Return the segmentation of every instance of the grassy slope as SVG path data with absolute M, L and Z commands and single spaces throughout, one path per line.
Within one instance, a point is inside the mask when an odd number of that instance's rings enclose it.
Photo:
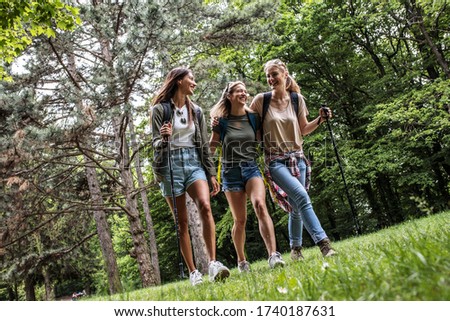
M 192 287 L 187 280 L 108 297 L 93 297 L 92 300 L 165 300 L 169 301 L 184 300 L 252 300 L 269 301 L 292 300 L 444 300 L 450 300 L 450 211 L 440 214 L 409 222 L 371 234 L 334 243 L 334 248 L 339 252 L 339 256 L 323 260 L 317 247 L 304 250 L 305 261 L 294 263 L 290 260 L 288 253 L 282 254 L 287 264 L 284 269 L 270 270 L 265 260 L 252 263 L 252 273 L 242 276 L 235 268 L 231 272 L 231 276 L 225 283 L 211 283 L 204 277 L 204 283 L 196 287 Z

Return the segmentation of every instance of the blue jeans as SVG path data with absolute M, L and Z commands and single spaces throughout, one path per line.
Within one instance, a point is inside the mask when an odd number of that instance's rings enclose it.
M 313 209 L 310 198 L 304 186 L 306 177 L 306 165 L 303 159 L 298 158 L 298 165 L 300 172 L 300 176 L 296 177 L 292 176 L 287 166 L 289 160 L 274 160 L 269 165 L 270 174 L 275 183 L 279 186 L 287 193 L 289 202 L 293 209 L 289 214 L 288 227 L 290 243 L 291 248 L 302 245 L 302 236 L 303 224 L 315 243 L 317 243 L 327 237 Z
M 201 163 L 198 153 L 195 147 L 190 148 L 180 148 L 171 151 L 173 175 L 174 181 L 174 190 L 175 198 L 185 193 L 188 187 L 197 180 L 203 180 L 207 181 L 206 175 Z M 168 196 L 172 196 L 171 184 L 169 167 L 167 165 L 162 171 L 162 180 L 160 183 L 160 188 L 164 197 Z
M 223 164 L 222 173 L 222 190 L 225 192 L 232 192 L 245 191 L 245 187 L 247 182 L 251 179 L 255 177 L 263 178 L 255 160 L 249 162 L 242 162 L 236 165 L 231 165 Z

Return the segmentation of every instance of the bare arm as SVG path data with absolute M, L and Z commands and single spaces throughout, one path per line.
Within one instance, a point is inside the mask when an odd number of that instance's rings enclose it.
M 215 151 L 220 142 L 220 137 L 219 133 L 213 131 L 211 136 L 210 139 L 209 143 L 210 153 L 212 155 L 214 155 Z
M 307 135 L 311 133 L 317 129 L 321 123 L 325 121 L 327 117 L 328 119 L 332 117 L 332 114 L 330 109 L 328 109 L 328 117 L 326 116 L 324 111 L 321 108 L 319 112 L 320 115 L 310 122 L 307 119 L 306 115 L 303 112 L 302 114 L 299 118 L 299 124 L 303 135 Z
M 258 114 L 261 118 L 262 114 L 263 96 L 263 94 L 259 93 L 261 94 L 257 94 L 250 104 L 249 109 L 253 111 L 254 112 L 258 113 Z
M 301 131 L 302 135 L 307 135 L 313 132 L 318 128 L 320 124 L 328 118 L 332 118 L 332 113 L 330 109 L 326 108 L 327 112 L 322 108 L 319 109 L 319 116 L 312 120 L 313 121 L 308 121 L 307 116 L 307 112 L 306 105 L 302 96 L 299 94 L 299 107 L 301 107 L 300 114 L 298 117 L 299 124 Z
M 220 136 L 218 132 L 212 131 L 212 132 L 209 143 L 209 147 L 210 155 L 214 155 L 216 149 L 220 142 L 219 143 Z M 215 176 L 211 176 L 211 182 L 213 187 L 213 191 L 211 193 L 212 196 L 215 196 L 220 190 L 220 186 Z

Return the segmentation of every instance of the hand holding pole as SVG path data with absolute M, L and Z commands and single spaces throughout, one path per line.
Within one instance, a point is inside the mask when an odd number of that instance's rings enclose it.
M 182 259 L 180 243 L 179 224 L 178 213 L 176 201 L 176 197 L 174 189 L 174 180 L 172 158 L 171 154 L 170 137 L 172 134 L 172 128 L 171 123 L 167 121 L 162 125 L 160 132 L 163 137 L 163 139 L 167 144 L 168 165 L 169 169 L 171 189 L 171 193 L 173 213 L 175 222 L 175 227 L 177 240 L 180 277 L 182 280 L 184 277 L 184 272 L 183 259 Z

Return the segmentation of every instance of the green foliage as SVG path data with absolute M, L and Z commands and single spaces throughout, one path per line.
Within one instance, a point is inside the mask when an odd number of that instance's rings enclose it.
M 141 284 L 136 259 L 132 257 L 134 252 L 133 241 L 130 235 L 129 228 L 129 224 L 125 215 L 115 214 L 110 219 L 112 230 L 112 234 L 114 250 L 118 258 L 117 261 L 123 287 L 127 290 L 135 289 L 141 287 Z
M 447 109 L 450 94 L 449 87 L 449 81 L 437 81 L 426 85 L 421 89 L 399 97 L 393 101 L 386 104 L 377 105 L 374 111 L 373 121 L 367 128 L 367 134 L 372 135 L 376 133 L 383 133 L 380 138 L 368 151 L 368 157 L 372 160 L 366 163 L 366 170 L 385 173 L 391 176 L 398 176 L 396 183 L 401 187 L 411 187 L 424 192 L 428 191 L 428 202 L 439 206 L 441 190 L 433 191 L 436 178 L 430 174 L 436 161 L 449 165 L 446 157 L 449 153 L 450 131 L 450 119 Z M 441 205 L 446 206 L 445 202 Z
M 400 225 L 371 234 L 334 243 L 334 247 L 339 251 L 338 256 L 324 260 L 316 248 L 305 250 L 305 262 L 291 263 L 287 253 L 283 255 L 288 264 L 284 269 L 270 270 L 266 261 L 252 262 L 252 272 L 248 274 L 240 274 L 234 268 L 230 277 L 225 283 L 214 284 L 207 281 L 193 288 L 188 281 L 177 282 L 158 287 L 136 291 L 114 296 L 91 297 L 90 300 L 156 300 L 173 301 L 208 300 L 301 301 L 345 301 L 364 300 L 371 301 L 388 300 L 449 300 L 450 254 L 447 244 L 450 240 L 449 223 L 450 211 L 417 220 L 406 222 Z
M 0 8 L 0 80 L 13 80 L 3 69 L 4 64 L 10 64 L 18 56 L 31 44 L 33 38 L 42 35 L 49 37 L 56 37 L 55 29 L 62 30 L 73 30 L 81 21 L 78 15 L 79 9 L 68 5 L 59 0 L 54 0 L 50 1 L 0 1 Z
M 317 116 L 320 104 L 325 103 L 332 108 L 334 117 L 330 122 L 337 142 L 349 188 L 364 234 L 411 219 L 422 217 L 449 208 L 449 85 L 445 67 L 449 60 L 450 7 L 438 0 L 402 1 L 313 1 L 285 0 L 280 1 L 201 1 L 169 2 L 164 8 L 157 2 L 104 2 L 96 6 L 88 4 L 79 9 L 84 23 L 74 30 L 78 13 L 58 1 L 30 1 L 1 2 L 2 15 L 15 18 L 2 20 L 3 26 L 17 24 L 17 29 L 3 27 L 0 44 L 16 55 L 33 39 L 17 84 L 2 83 L 0 113 L 4 126 L 0 131 L 1 172 L 7 183 L 2 190 L 0 209 L 1 223 L 15 239 L 36 227 L 41 236 L 32 233 L 18 244 L 8 246 L 1 267 L 3 281 L 11 288 L 18 287 L 17 298 L 23 299 L 23 278 L 26 273 L 37 273 L 37 288 L 42 289 L 41 267 L 48 267 L 56 285 L 67 291 L 71 279 L 77 285 L 91 284 L 93 292 L 106 293 L 108 288 L 97 238 L 83 245 L 77 243 L 84 236 L 94 232 L 91 202 L 78 143 L 93 150 L 105 205 L 111 226 L 123 284 L 128 291 L 141 287 L 126 216 L 117 206 L 123 206 L 125 197 L 120 185 L 120 155 L 115 145 L 112 119 L 123 116 L 124 141 L 128 139 L 126 124 L 128 112 L 135 120 L 148 119 L 148 103 L 168 70 L 184 64 L 193 69 L 198 85 L 193 100 L 208 112 L 229 80 L 244 80 L 251 95 L 268 90 L 262 66 L 269 59 L 280 58 L 286 62 L 292 75 L 302 87 L 311 119 Z M 329 299 L 323 280 L 342 286 L 333 290 L 338 297 L 349 299 L 394 299 L 389 284 L 403 283 L 398 275 L 393 276 L 393 283 L 377 283 L 375 278 L 382 274 L 370 261 L 387 266 L 386 258 L 400 251 L 421 273 L 420 258 L 433 262 L 433 254 L 414 244 L 415 257 L 392 245 L 385 254 L 384 247 L 367 244 L 353 256 L 347 253 L 329 262 L 335 272 L 324 271 L 316 250 L 306 251 L 313 265 L 290 266 L 284 271 L 273 271 L 267 276 L 266 254 L 253 210 L 249 204 L 246 251 L 252 262 L 265 258 L 262 262 L 254 263 L 255 273 L 247 278 L 236 273 L 227 285 L 235 284 L 228 290 L 237 300 L 243 283 L 255 299 Z M 313 179 L 310 193 L 315 211 L 328 235 L 336 240 L 354 236 L 354 227 L 339 169 L 326 126 L 305 137 L 305 151 L 313 159 Z M 143 121 L 138 130 L 138 140 L 156 236 L 163 284 L 177 279 L 177 249 L 172 216 L 153 179 L 149 164 L 150 152 L 147 122 Z M 223 194 L 212 199 L 213 214 L 217 226 L 217 257 L 231 267 L 237 264 L 230 234 L 232 220 Z M 178 284 L 156 288 L 156 297 L 167 293 L 175 299 L 194 293 L 203 299 L 221 298 L 213 284 L 194 289 Z M 275 225 L 278 250 L 288 250 L 287 214 L 267 202 Z M 365 279 L 363 272 L 374 278 L 371 293 L 361 292 L 362 285 L 357 281 L 353 290 L 347 281 Z M 76 73 L 81 79 L 75 83 L 67 73 L 71 53 L 75 56 Z M 71 247 L 76 247 L 59 261 L 36 262 Z M 100 49 L 105 40 L 111 54 L 111 63 L 105 63 Z M 337 244 L 339 250 L 359 246 L 353 239 Z M 314 244 L 304 231 L 304 246 Z M 355 239 L 379 243 L 379 237 Z M 423 240 L 423 244 L 439 248 L 439 244 Z M 411 273 L 398 262 L 392 261 L 405 273 Z M 13 31 L 17 36 L 17 48 L 11 41 Z M 354 259 L 363 263 L 351 270 Z M 87 109 L 79 109 L 80 96 Z M 25 222 L 18 227 L 8 220 Z M 383 254 L 380 262 L 372 251 Z M 0 297 L 8 295 L 6 290 L 1 290 Z M 51 47 L 46 36 L 53 37 Z M 260 278 L 267 278 L 267 284 L 261 283 Z M 52 217 L 51 223 L 40 225 Z M 65 27 L 74 32 L 62 32 Z M 426 292 L 425 298 L 435 298 Z
M 430 77 L 435 77 L 438 69 L 444 80 L 444 72 L 436 61 L 429 67 L 432 56 L 429 49 L 420 45 L 422 35 L 408 23 L 413 18 L 406 14 L 405 9 L 409 2 L 387 2 L 357 1 L 351 6 L 344 2 L 323 1 L 305 2 L 283 1 L 275 29 L 279 39 L 262 48 L 256 47 L 256 57 L 263 61 L 278 57 L 287 62 L 290 72 L 300 84 L 312 118 L 317 115 L 316 108 L 324 102 L 333 109 L 334 118 L 331 123 L 338 146 L 351 196 L 356 205 L 359 218 L 366 232 L 431 211 L 437 211 L 447 208 L 449 171 L 448 163 L 443 155 L 448 154 L 448 136 L 446 128 L 448 122 L 447 81 L 436 80 L 436 84 L 429 86 Z M 353 231 L 349 208 L 333 149 L 326 128 L 322 129 L 305 138 L 305 149 L 314 155 L 311 197 L 315 209 L 326 231 L 338 238 L 347 236 Z M 433 10 L 423 2 L 417 8 L 424 4 L 426 12 L 447 12 L 438 18 L 435 14 L 423 16 L 424 25 L 437 48 L 446 48 L 446 37 L 436 29 L 438 25 L 447 30 L 448 8 L 435 2 Z M 384 122 L 380 115 L 390 119 L 397 116 L 403 124 Z M 408 34 L 410 41 L 403 40 Z M 416 210 L 419 203 L 421 210 Z

